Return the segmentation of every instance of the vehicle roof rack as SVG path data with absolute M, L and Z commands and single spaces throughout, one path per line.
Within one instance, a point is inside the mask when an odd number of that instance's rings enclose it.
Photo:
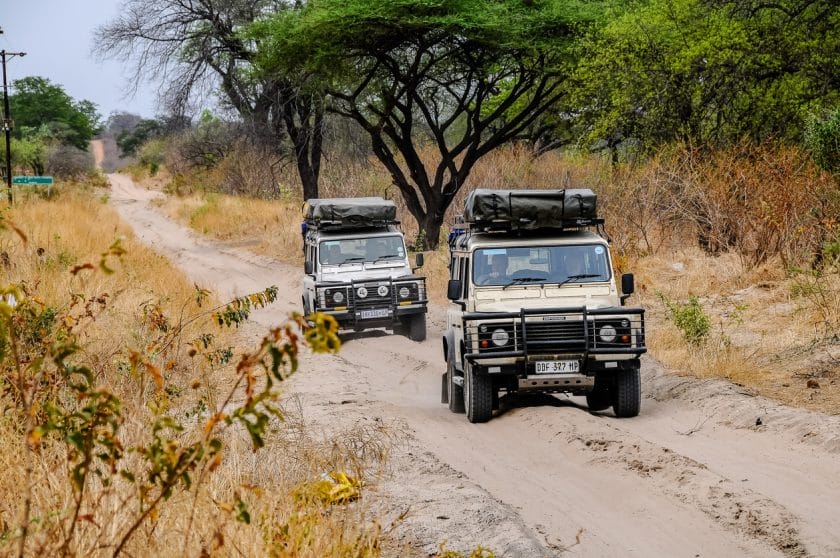
M 590 189 L 571 189 L 537 190 L 532 189 L 510 190 L 476 189 L 467 196 L 465 203 L 464 222 L 471 231 L 524 231 L 544 229 L 572 229 L 600 225 L 605 222 L 602 218 L 597 217 L 597 195 Z
M 308 229 L 337 230 L 376 228 L 399 224 L 396 218 L 396 204 L 391 200 L 387 200 L 381 197 L 360 197 L 356 198 L 318 198 L 307 200 L 307 207 L 304 219 Z

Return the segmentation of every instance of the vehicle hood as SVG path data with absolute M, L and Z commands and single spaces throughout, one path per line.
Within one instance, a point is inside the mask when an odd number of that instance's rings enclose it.
M 353 281 L 380 280 L 392 279 L 412 275 L 411 268 L 405 263 L 384 262 L 375 264 L 367 262 L 363 263 L 361 262 L 357 264 L 345 264 L 341 266 L 329 267 L 323 268 L 319 274 L 318 281 L 320 283 L 332 282 L 341 283 L 345 283 Z
M 589 309 L 607 308 L 619 306 L 620 302 L 614 287 L 610 284 L 584 284 L 564 285 L 560 287 L 552 286 L 512 286 L 505 289 L 501 287 L 477 287 L 473 296 L 476 312 L 517 312 L 521 309 L 579 307 L 584 306 Z

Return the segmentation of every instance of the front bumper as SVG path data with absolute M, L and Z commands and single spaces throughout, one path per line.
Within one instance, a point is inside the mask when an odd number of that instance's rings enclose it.
M 424 278 L 413 276 L 407 278 L 358 281 L 343 283 L 332 283 L 316 284 L 317 301 L 316 306 L 318 311 L 332 315 L 343 328 L 362 329 L 372 327 L 392 326 L 398 324 L 406 317 L 427 313 L 427 303 Z M 334 303 L 335 292 L 341 293 L 342 302 Z
M 464 358 L 472 364 L 486 369 L 491 373 L 514 374 L 527 376 L 535 373 L 536 363 L 542 361 L 578 361 L 580 373 L 588 376 L 600 371 L 623 368 L 634 363 L 645 350 L 644 309 L 620 307 L 589 310 L 584 307 L 523 309 L 518 312 L 476 312 L 463 314 L 463 329 L 465 335 Z M 613 331 L 613 339 L 604 336 L 604 331 Z

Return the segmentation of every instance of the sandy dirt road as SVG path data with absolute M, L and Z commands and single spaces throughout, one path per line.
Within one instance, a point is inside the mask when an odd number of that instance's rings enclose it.
M 652 358 L 643 360 L 643 403 L 640 417 L 618 421 L 609 412 L 590 414 L 581 399 L 543 396 L 504 401 L 500 413 L 487 424 L 472 425 L 439 403 L 440 375 L 444 368 L 440 342 L 445 311 L 437 306 L 430 311 L 428 340 L 420 344 L 381 332 L 347 335 L 340 355 L 306 358 L 303 373 L 294 377 L 288 387 L 312 419 L 336 424 L 375 420 L 394 425 L 406 433 L 407 442 L 394 452 L 392 472 L 372 487 L 386 521 L 410 510 L 394 532 L 414 556 L 430 556 L 445 539 L 453 549 L 468 550 L 478 544 L 493 548 L 498 556 L 703 556 L 840 556 L 840 418 L 781 406 L 725 382 L 692 380 L 669 375 Z M 109 175 L 112 187 L 111 203 L 141 240 L 168 257 L 193 280 L 225 297 L 256 291 L 276 283 L 280 288 L 280 300 L 253 318 L 263 326 L 279 323 L 288 312 L 299 309 L 301 270 L 203 239 L 167 219 L 149 203 L 155 194 L 139 189 L 125 176 Z

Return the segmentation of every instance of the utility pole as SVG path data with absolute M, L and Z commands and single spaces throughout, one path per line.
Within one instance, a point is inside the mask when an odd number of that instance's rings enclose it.
M 5 163 L 5 171 L 7 187 L 8 200 L 11 205 L 13 201 L 11 167 L 11 157 L 10 136 L 13 125 L 10 114 L 10 108 L 8 94 L 7 76 L 6 69 L 6 61 L 16 56 L 25 56 L 25 52 L 8 52 L 3 49 L 0 53 L 0 58 L 2 61 L 3 97 L 4 103 L 4 111 L 2 124 L 5 135 L 5 146 L 6 150 Z

